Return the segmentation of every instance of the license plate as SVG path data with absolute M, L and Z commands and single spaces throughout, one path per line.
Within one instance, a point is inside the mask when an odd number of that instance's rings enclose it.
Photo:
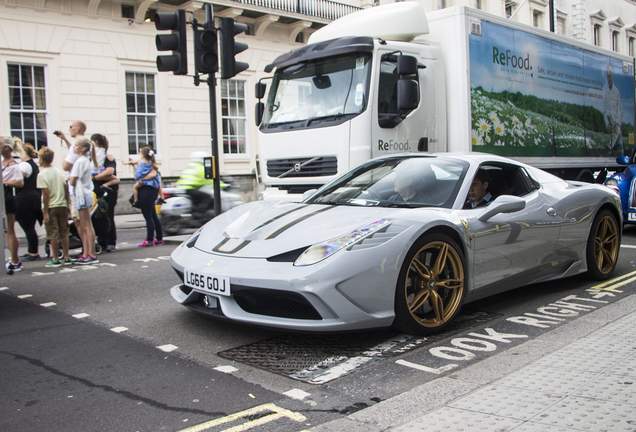
M 628 213 L 628 220 L 632 221 L 636 221 L 636 213 Z
M 226 296 L 230 296 L 230 277 L 220 277 L 194 272 L 186 269 L 184 275 L 184 284 L 200 292 L 203 292 L 207 294 L 214 294 Z

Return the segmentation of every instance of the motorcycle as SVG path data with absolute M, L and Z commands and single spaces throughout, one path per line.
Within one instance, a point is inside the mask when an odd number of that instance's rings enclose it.
M 203 215 L 196 215 L 193 211 L 193 204 L 191 196 L 187 194 L 185 189 L 174 187 L 163 187 L 163 198 L 165 202 L 161 205 L 160 214 L 160 218 L 164 233 L 168 235 L 178 235 L 182 230 L 190 228 L 198 228 L 216 216 L 214 210 L 214 191 L 212 186 L 206 185 L 197 190 L 209 194 L 210 198 L 209 203 Z M 226 211 L 236 206 L 244 203 L 240 196 L 237 194 L 221 190 L 221 205 L 222 211 Z

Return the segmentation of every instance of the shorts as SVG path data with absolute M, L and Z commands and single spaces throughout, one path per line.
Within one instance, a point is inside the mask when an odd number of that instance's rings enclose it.
M 59 238 L 64 238 L 69 236 L 68 217 L 67 207 L 56 207 L 54 208 L 49 208 L 49 214 L 50 224 L 45 224 L 46 236 L 46 240 L 55 240 Z
M 69 205 L 71 212 L 71 216 L 74 220 L 79 218 L 79 213 L 75 203 L 75 198 L 74 194 L 69 194 Z
M 74 197 L 75 199 L 75 206 L 78 210 L 83 209 L 90 209 L 93 205 L 94 201 L 94 197 L 92 191 L 90 194 L 82 195 L 78 195 Z
M 5 213 L 8 214 L 16 214 L 17 210 L 17 203 L 16 199 L 14 195 L 7 195 L 9 196 L 5 196 Z

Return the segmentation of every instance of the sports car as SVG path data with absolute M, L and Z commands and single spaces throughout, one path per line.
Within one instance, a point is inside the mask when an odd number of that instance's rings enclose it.
M 173 251 L 170 261 L 180 280 L 171 290 L 172 297 L 183 306 L 216 318 L 292 331 L 323 332 L 391 327 L 410 334 L 425 335 L 443 331 L 468 302 L 525 285 L 585 273 L 592 279 L 607 279 L 616 267 L 622 234 L 622 220 L 618 193 L 602 185 L 568 182 L 533 167 L 495 156 L 476 153 L 460 153 L 395 155 L 374 159 L 357 167 L 298 202 L 257 201 L 238 206 L 216 217 Z M 489 195 L 474 209 L 469 202 L 474 178 L 487 173 L 482 185 Z

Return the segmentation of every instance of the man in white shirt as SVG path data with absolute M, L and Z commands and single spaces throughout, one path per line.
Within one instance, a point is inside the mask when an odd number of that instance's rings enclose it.
M 72 139 L 70 141 L 60 129 L 54 132 L 59 138 L 66 143 L 68 149 L 68 153 L 64 160 L 63 159 L 62 167 L 68 178 L 68 175 L 72 169 L 73 165 L 78 158 L 78 156 L 74 150 L 75 141 L 80 138 L 83 137 L 86 131 L 86 124 L 81 120 L 74 120 L 69 128 L 69 133 Z M 72 187 L 69 182 L 69 192 L 71 215 L 73 222 L 77 224 L 79 215 L 75 205 Z

